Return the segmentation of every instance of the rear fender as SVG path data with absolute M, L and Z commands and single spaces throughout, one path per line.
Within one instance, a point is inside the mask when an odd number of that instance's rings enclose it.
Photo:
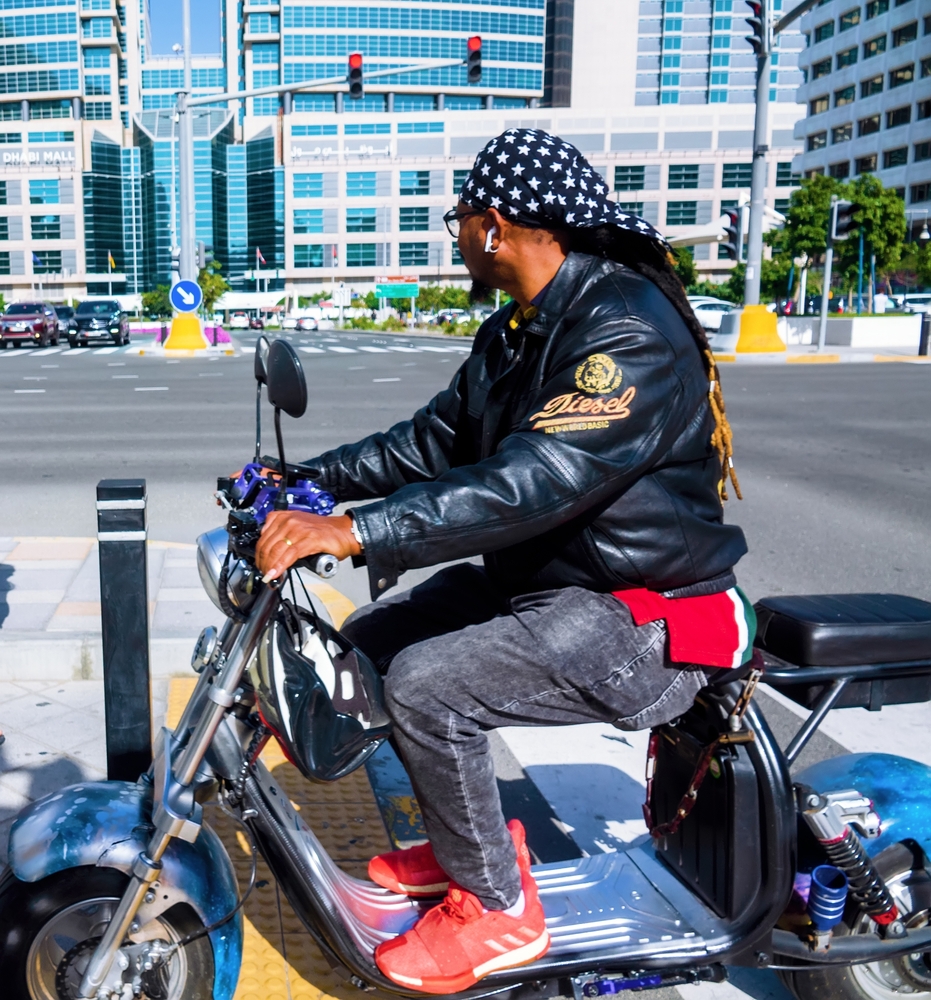
M 85 865 L 114 868 L 129 874 L 134 859 L 145 847 L 151 831 L 151 790 L 147 785 L 112 781 L 68 786 L 36 802 L 21 813 L 10 831 L 9 862 L 16 877 L 25 882 L 35 882 L 60 871 Z M 138 919 L 144 924 L 178 903 L 189 904 L 206 926 L 225 916 L 238 902 L 238 887 L 230 858 L 216 833 L 205 824 L 193 844 L 173 839 L 162 858 L 162 867 L 154 902 L 141 906 Z M 211 934 L 215 969 L 213 1000 L 232 1000 L 241 964 L 243 935 L 241 911 Z
M 863 845 L 869 856 L 875 856 L 896 842 L 913 841 L 922 848 L 927 862 L 931 859 L 931 767 L 911 759 L 887 754 L 866 753 L 839 756 L 818 762 L 794 776 L 794 781 L 810 786 L 821 793 L 853 789 L 870 798 L 881 820 L 881 834 L 875 838 L 862 838 Z

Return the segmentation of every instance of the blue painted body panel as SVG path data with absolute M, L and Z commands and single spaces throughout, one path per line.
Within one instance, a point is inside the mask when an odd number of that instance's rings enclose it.
M 144 785 L 121 782 L 100 782 L 66 787 L 42 799 L 22 812 L 12 827 L 9 842 L 9 860 L 16 877 L 25 882 L 34 882 L 58 872 L 86 864 L 127 870 L 146 843 L 151 810 L 151 789 Z M 217 834 L 205 824 L 194 844 L 174 839 L 164 854 L 160 884 L 188 901 L 206 926 L 230 912 L 238 900 L 238 886 L 229 856 Z M 214 1000 L 232 1000 L 239 974 L 243 941 L 242 912 L 210 934 L 215 963 Z
M 871 857 L 897 842 L 911 840 L 921 846 L 927 859 L 931 860 L 931 767 L 910 759 L 887 754 L 867 753 L 840 756 L 816 763 L 794 776 L 795 781 L 809 785 L 820 792 L 854 789 L 871 799 L 881 820 L 881 836 L 871 839 L 863 838 L 863 845 Z

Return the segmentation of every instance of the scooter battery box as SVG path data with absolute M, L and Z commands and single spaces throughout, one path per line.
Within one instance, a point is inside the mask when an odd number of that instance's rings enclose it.
M 675 832 L 660 839 L 657 845 L 658 856 L 695 892 L 722 917 L 734 920 L 754 898 L 762 865 L 757 778 L 744 746 L 736 745 L 719 749 L 699 790 L 694 807 Z M 662 726 L 658 731 L 660 738 L 655 767 L 652 800 L 655 824 L 666 823 L 674 817 L 706 745 L 714 737 L 711 732 L 701 734 L 703 742 L 685 729 L 689 716 L 678 726 Z

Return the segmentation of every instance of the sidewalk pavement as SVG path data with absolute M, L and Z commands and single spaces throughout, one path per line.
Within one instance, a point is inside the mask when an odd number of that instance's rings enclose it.
M 827 364 L 850 363 L 906 363 L 922 365 L 931 364 L 931 357 L 916 355 L 913 351 L 906 348 L 897 348 L 875 349 L 828 345 L 823 351 L 818 351 L 816 345 L 794 345 L 789 345 L 785 351 L 752 353 L 714 352 L 715 360 L 720 363 L 754 364 Z

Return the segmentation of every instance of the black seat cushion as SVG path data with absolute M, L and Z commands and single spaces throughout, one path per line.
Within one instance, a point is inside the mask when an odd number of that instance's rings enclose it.
M 891 594 L 840 594 L 801 596 L 769 597 L 757 602 L 755 609 L 758 619 L 757 646 L 781 659 L 800 666 L 847 666 L 931 659 L 931 603 L 907 596 Z

